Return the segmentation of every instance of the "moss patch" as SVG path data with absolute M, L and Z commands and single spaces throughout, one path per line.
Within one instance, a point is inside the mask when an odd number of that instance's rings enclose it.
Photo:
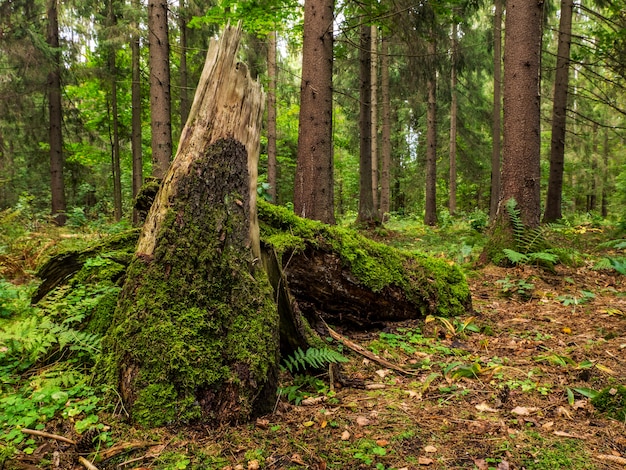
M 620 385 L 616 387 L 608 387 L 604 389 L 595 397 L 590 401 L 596 409 L 610 417 L 622 422 L 626 422 L 626 387 Z

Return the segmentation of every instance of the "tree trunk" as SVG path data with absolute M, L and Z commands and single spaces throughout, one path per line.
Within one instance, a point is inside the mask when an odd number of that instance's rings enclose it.
M 333 0 L 305 0 L 304 9 L 304 26 L 302 54 L 302 74 L 298 140 L 297 163 L 294 190 L 294 211 L 300 216 L 328 223 L 335 224 L 334 205 L 332 135 L 332 82 L 333 60 L 333 17 L 334 13 Z
M 111 156 L 113 185 L 114 217 L 116 221 L 121 220 L 122 214 L 122 201 L 121 178 L 119 127 L 118 113 L 116 48 L 112 43 L 109 47 L 109 56 L 108 58 L 109 66 L 111 102 L 111 112 L 110 121 L 112 125 L 110 129 L 109 135 L 111 147 Z M 111 29 L 115 27 L 117 20 L 114 7 L 114 0 L 109 0 L 108 22 Z
M 371 25 L 371 51 L 370 56 L 371 97 L 370 101 L 371 105 L 371 142 L 372 190 L 373 206 L 375 211 L 378 212 L 379 205 L 378 190 L 378 106 L 377 92 L 378 90 L 377 69 L 378 55 L 377 46 L 378 42 L 377 25 Z
M 357 222 L 368 225 L 377 223 L 377 212 L 373 200 L 372 175 L 373 170 L 371 136 L 372 129 L 371 116 L 371 31 L 370 26 L 363 24 L 360 29 L 360 45 L 359 49 L 360 71 L 360 109 L 359 113 L 360 147 L 359 170 L 360 180 L 359 204 Z
M 458 106 L 457 101 L 457 74 L 456 65 L 458 41 L 457 42 L 458 26 L 455 21 L 453 24 L 451 46 L 451 96 L 450 119 L 450 137 L 449 160 L 449 211 L 452 215 L 456 213 L 457 207 L 456 195 L 457 189 L 457 171 L 456 167 L 457 153 L 457 110 Z
M 152 176 L 161 180 L 165 175 L 169 166 L 172 152 L 171 111 L 168 22 L 167 15 L 168 9 L 167 0 L 149 0 L 148 7 L 148 19 L 150 83 L 150 104 L 152 137 L 151 141 L 153 169 Z
M 64 165 L 62 131 L 61 82 L 61 57 L 59 45 L 58 5 L 56 0 L 48 0 L 47 12 L 48 22 L 48 29 L 47 42 L 51 49 L 53 58 L 47 79 L 49 107 L 49 135 L 50 157 L 51 193 L 51 211 L 54 221 L 59 225 L 63 226 L 67 222 L 64 178 L 63 169 Z
M 493 115 L 492 128 L 492 138 L 493 144 L 491 162 L 491 185 L 490 208 L 490 221 L 495 220 L 499 204 L 501 188 L 501 125 L 502 95 L 501 91 L 502 77 L 502 24 L 503 0 L 495 0 L 494 27 L 494 55 L 493 59 L 494 89 Z
M 547 222 L 552 222 L 562 218 L 562 195 L 566 128 L 570 54 L 573 7 L 573 0 L 561 0 L 559 38 L 557 52 L 557 62 L 553 105 L 550 165 L 547 198 L 543 220 Z
M 436 71 L 434 66 L 436 50 L 436 43 L 433 36 L 429 41 L 427 47 L 430 62 L 427 81 L 427 93 L 428 97 L 427 108 L 427 124 L 426 147 L 426 177 L 425 212 L 424 223 L 431 226 L 437 224 L 436 193 L 436 181 L 437 177 L 436 170 L 437 149 L 436 106 Z
M 191 103 L 189 98 L 188 87 L 187 53 L 187 19 L 186 4 L 185 0 L 179 0 L 179 14 L 178 19 L 179 26 L 180 60 L 179 68 L 180 86 L 180 110 L 181 128 L 183 128 L 187 120 Z
M 499 212 L 504 213 L 504 203 L 513 197 L 516 201 L 524 224 L 529 227 L 539 226 L 540 218 L 540 95 L 539 91 L 542 20 L 542 3 L 517 0 L 507 1 L 505 52 L 504 87 L 504 153 L 502 177 L 502 195 Z
M 273 31 L 268 34 L 268 92 L 267 117 L 268 121 L 267 128 L 267 134 L 268 176 L 269 192 L 271 203 L 277 203 L 277 121 L 276 96 L 277 82 L 276 31 Z
M 104 368 L 110 383 L 115 384 L 133 421 L 152 426 L 201 420 L 216 423 L 245 420 L 254 414 L 268 411 L 275 402 L 278 350 L 278 318 L 269 281 L 260 266 L 259 233 L 256 212 L 257 163 L 264 97 L 260 85 L 250 79 L 245 65 L 237 62 L 236 56 L 242 29 L 226 28 L 220 42 L 211 44 L 187 125 L 183 130 L 176 158 L 167 173 L 146 220 L 108 333 L 104 341 Z
M 132 74 L 131 97 L 131 108 L 132 120 L 131 128 L 132 168 L 132 188 L 133 199 L 137 198 L 143 184 L 142 134 L 141 90 L 140 65 L 140 40 L 138 30 L 138 24 L 133 21 L 131 39 L 131 62 Z M 139 211 L 133 206 L 133 224 L 139 224 Z M 139 11 L 140 7 L 139 0 L 133 0 L 133 6 Z
M 381 45 L 381 81 L 382 115 L 381 155 L 382 159 L 381 164 L 381 184 L 380 207 L 380 214 L 383 222 L 388 217 L 391 210 L 391 142 L 391 113 L 390 98 L 389 73 L 388 37 L 383 37 Z

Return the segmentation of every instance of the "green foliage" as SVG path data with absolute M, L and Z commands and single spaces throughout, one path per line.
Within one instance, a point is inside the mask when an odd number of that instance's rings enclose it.
M 524 468 L 528 470 L 552 470 L 557 469 L 580 470 L 590 470 L 594 468 L 591 457 L 586 453 L 583 441 L 573 439 L 559 440 L 548 440 L 541 437 L 535 433 L 528 433 L 528 439 L 535 451 L 531 452 L 532 457 L 525 457 L 522 462 Z
M 326 395 L 330 394 L 327 383 L 323 380 L 315 376 L 304 374 L 297 374 L 294 378 L 291 384 L 280 387 L 278 391 L 279 396 L 284 396 L 288 401 L 297 405 L 300 405 L 303 400 L 313 395 L 317 395 L 321 394 Z
M 594 407 L 603 413 L 621 422 L 626 421 L 626 386 L 619 385 L 615 387 L 606 387 L 591 398 L 591 402 Z
M 502 294 L 506 297 L 510 297 L 514 295 L 518 296 L 524 300 L 530 300 L 532 297 L 532 292 L 536 286 L 524 279 L 513 280 L 508 275 L 506 278 L 497 280 L 496 283 L 500 286 Z
M 283 365 L 292 373 L 301 370 L 305 370 L 308 368 L 321 369 L 325 367 L 329 364 L 346 362 L 349 360 L 344 356 L 335 350 L 328 348 L 308 348 L 305 353 L 300 347 L 291 355 L 283 358 Z

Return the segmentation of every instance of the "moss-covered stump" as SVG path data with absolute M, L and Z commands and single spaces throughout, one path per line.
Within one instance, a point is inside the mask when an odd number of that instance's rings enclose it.
M 306 317 L 313 322 L 320 317 L 328 322 L 368 328 L 384 321 L 398 321 L 423 317 L 429 314 L 440 316 L 456 316 L 471 310 L 471 295 L 464 276 L 457 266 L 441 259 L 403 251 L 375 242 L 353 231 L 299 218 L 287 209 L 259 201 L 258 208 L 263 243 L 278 253 L 289 291 Z
M 247 172 L 241 161 L 245 162 L 245 147 L 232 139 L 217 141 L 203 156 L 192 163 L 187 174 L 178 183 L 178 190 L 156 235 L 154 253 L 148 257 L 138 254 L 129 267 L 112 326 L 105 339 L 103 368 L 107 371 L 107 379 L 116 385 L 133 420 L 148 425 L 161 425 L 172 422 L 229 422 L 247 419 L 255 413 L 265 412 L 274 404 L 278 355 L 278 317 L 270 285 L 264 272 L 253 259 L 248 240 L 248 205 L 241 202 L 247 199 L 247 186 L 238 183 Z

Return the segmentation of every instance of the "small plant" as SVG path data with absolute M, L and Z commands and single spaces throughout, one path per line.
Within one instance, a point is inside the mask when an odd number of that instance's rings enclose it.
M 573 306 L 575 310 L 576 305 L 580 305 L 588 302 L 595 298 L 595 294 L 589 291 L 585 290 L 581 290 L 581 295 L 579 296 L 566 295 L 558 296 L 557 300 L 563 303 L 564 306 Z
M 340 363 L 349 361 L 346 357 L 334 350 L 329 348 L 308 348 L 305 353 L 300 347 L 294 353 L 283 360 L 284 366 L 286 368 L 292 373 L 309 368 L 321 369 L 332 363 Z
M 437 317 L 430 315 L 425 318 L 425 324 L 436 320 L 442 324 L 446 330 L 448 336 L 452 337 L 456 336 L 465 337 L 467 332 L 480 333 L 480 328 L 474 323 L 475 317 L 471 316 L 465 319 L 454 318 L 453 320 L 443 317 Z
M 329 391 L 328 386 L 324 381 L 314 376 L 297 374 L 294 378 L 293 383 L 284 387 L 280 387 L 278 392 L 280 396 L 284 396 L 288 401 L 300 406 L 302 400 L 314 394 L 331 395 Z
M 535 288 L 534 284 L 531 283 L 523 279 L 513 280 L 508 276 L 504 279 L 496 280 L 496 284 L 500 285 L 501 293 L 506 297 L 511 297 L 514 295 L 520 296 L 519 297 L 524 300 L 530 300 L 532 297 L 532 292 Z

